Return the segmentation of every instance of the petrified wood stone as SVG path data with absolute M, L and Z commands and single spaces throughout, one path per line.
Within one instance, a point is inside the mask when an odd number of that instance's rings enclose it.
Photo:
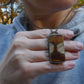
M 50 62 L 53 63 L 61 63 L 65 61 L 65 53 L 64 44 L 64 40 L 62 35 L 57 35 L 59 34 L 55 35 L 57 34 L 51 34 L 48 38 L 48 44 L 49 50 Z

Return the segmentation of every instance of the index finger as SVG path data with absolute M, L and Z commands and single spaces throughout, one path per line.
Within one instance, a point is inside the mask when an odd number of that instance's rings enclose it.
M 24 34 L 27 38 L 32 39 L 43 39 L 48 37 L 51 32 L 51 30 L 49 29 L 38 29 L 40 30 L 29 31 L 25 31 Z M 67 39 L 71 39 L 74 35 L 73 31 L 62 29 L 58 29 L 58 31 L 57 31 L 59 34 L 64 36 L 64 39 L 69 40 Z
M 72 61 L 65 61 L 64 63 L 60 64 L 50 64 L 49 61 L 44 61 L 46 62 L 33 63 L 31 63 L 31 68 L 28 68 L 28 70 L 29 72 L 30 70 L 34 77 L 35 74 L 35 76 L 47 73 L 55 72 L 59 72 L 69 70 L 74 68 L 75 67 L 75 63 Z M 27 68 L 29 64 L 27 62 L 27 64 L 26 68 Z M 29 73 L 28 72 L 28 74 L 29 74 Z M 27 69 L 26 69 L 26 70 L 27 70 Z

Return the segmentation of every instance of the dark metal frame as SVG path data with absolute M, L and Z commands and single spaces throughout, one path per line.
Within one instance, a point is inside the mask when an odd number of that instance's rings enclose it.
M 49 37 L 52 36 L 58 36 L 60 34 L 51 33 L 48 37 L 48 48 L 49 60 L 51 64 L 59 64 L 64 62 L 65 61 L 55 62 L 51 62 L 50 59 L 51 59 L 49 46 Z M 62 38 L 64 39 L 64 37 Z M 63 40 L 63 41 L 64 41 L 65 40 Z M 64 47 L 64 44 L 63 45 Z M 65 58 L 65 57 L 64 56 L 64 58 Z

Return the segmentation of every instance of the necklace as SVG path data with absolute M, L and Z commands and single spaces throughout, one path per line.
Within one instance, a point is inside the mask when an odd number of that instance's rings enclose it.
M 51 31 L 50 35 L 48 37 L 48 46 L 49 60 L 52 65 L 53 64 L 63 63 L 65 60 L 65 55 L 64 42 L 64 37 L 57 32 L 58 29 L 62 28 L 62 26 L 66 20 L 68 16 L 69 16 L 73 9 L 71 7 L 71 9 L 68 13 L 66 17 L 64 19 L 53 32 L 52 28 L 49 28 Z M 46 28 L 41 28 L 32 23 L 32 21 L 28 20 L 29 24 L 33 27 L 35 27 L 39 29 L 48 29 Z
M 72 8 L 67 15 L 61 23 L 59 26 L 58 24 L 58 26 L 55 30 L 54 32 L 51 28 L 51 33 L 48 37 L 48 50 L 50 63 L 53 64 L 63 63 L 65 60 L 65 54 L 64 41 L 64 37 L 57 32 L 58 29 L 62 27 L 63 24 L 67 18 L 70 14 L 72 10 Z

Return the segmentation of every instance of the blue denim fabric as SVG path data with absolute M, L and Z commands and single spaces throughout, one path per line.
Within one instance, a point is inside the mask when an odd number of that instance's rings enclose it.
M 31 83 L 32 84 L 84 84 L 84 48 L 80 53 L 80 58 L 74 62 L 76 62 L 76 67 L 74 69 L 67 71 L 62 72 L 50 73 L 42 75 L 39 76 L 34 79 Z M 2 60 L 10 45 L 14 37 L 17 32 L 24 31 L 26 30 L 22 24 L 20 22 L 20 18 L 24 17 L 23 16 L 23 14 L 20 14 L 14 21 L 14 23 L 9 25 L 4 25 L 0 24 L 0 61 Z M 80 31 L 77 33 L 75 33 L 75 37 L 76 36 L 74 40 L 82 42 L 84 45 L 84 8 L 81 8 L 75 11 L 77 12 L 76 14 L 72 20 L 67 24 L 62 27 L 62 28 L 66 29 L 70 29 L 70 30 L 74 31 L 78 29 Z

